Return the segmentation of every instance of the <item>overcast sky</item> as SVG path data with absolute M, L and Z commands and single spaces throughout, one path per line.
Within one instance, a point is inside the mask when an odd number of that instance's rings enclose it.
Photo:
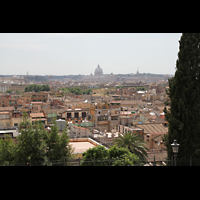
M 94 70 L 99 64 L 102 69 L 104 74 L 111 74 L 109 73 L 119 74 L 136 73 L 138 67 L 140 73 L 173 74 L 175 73 L 175 68 L 179 46 L 179 41 L 182 34 L 180 33 L 31 33 L 8 33 L 0 33 L 0 64 L 1 68 L 0 75 L 25 75 L 27 71 L 31 75 L 67 75 L 71 74 L 76 75 L 80 74 L 85 75 L 94 74 Z

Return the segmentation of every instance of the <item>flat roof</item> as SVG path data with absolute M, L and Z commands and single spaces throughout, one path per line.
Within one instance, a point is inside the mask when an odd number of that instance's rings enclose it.
M 70 142 L 69 144 L 73 147 L 71 148 L 75 148 L 74 153 L 82 153 L 89 149 L 90 148 L 92 148 L 96 146 L 94 145 L 89 142 Z
M 44 117 L 44 114 L 42 113 L 30 113 L 30 117 L 34 118 L 35 117 Z

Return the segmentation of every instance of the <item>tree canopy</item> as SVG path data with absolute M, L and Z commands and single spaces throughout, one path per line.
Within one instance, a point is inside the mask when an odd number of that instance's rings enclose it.
M 32 84 L 30 85 L 25 88 L 25 92 L 30 92 L 34 91 L 35 92 L 46 91 L 50 91 L 50 89 L 49 85 L 40 85 Z
M 77 87 L 73 87 L 71 88 L 60 88 L 63 92 L 63 94 L 72 93 L 76 95 L 80 95 L 85 94 L 89 95 L 92 90 L 93 89 L 88 89 L 82 90 L 81 88 Z
M 141 136 L 136 133 L 128 132 L 124 132 L 126 133 L 121 133 L 118 138 L 114 139 L 113 143 L 117 145 L 119 147 L 124 147 L 128 149 L 128 150 L 136 155 L 142 159 L 145 160 L 147 159 L 147 154 L 146 150 L 148 150 L 145 146 L 145 144 Z
M 132 166 L 139 163 L 139 158 L 128 150 L 127 148 L 123 148 L 123 147 L 120 148 L 115 145 L 108 149 L 107 149 L 103 146 L 98 145 L 98 146 L 88 149 L 87 151 L 83 153 L 83 158 L 81 162 L 81 166 L 124 166 Z
M 170 101 L 165 102 L 170 105 L 170 110 L 164 109 L 166 119 L 169 123 L 168 135 L 165 137 L 165 141 L 167 149 L 168 155 L 169 160 L 173 154 L 171 144 L 175 138 L 180 145 L 178 154 L 178 158 L 188 158 L 191 156 L 194 158 L 200 158 L 200 33 L 183 33 L 179 42 L 179 47 L 178 58 L 176 62 L 176 69 L 175 76 L 169 80 L 169 88 L 167 91 Z
M 12 138 L 8 137 L 4 139 L 0 139 L 0 165 L 6 165 L 12 163 L 12 165 L 25 165 L 29 164 L 40 165 L 51 165 L 53 160 L 59 160 L 68 159 L 71 157 L 72 149 L 69 143 L 69 137 L 67 133 L 67 129 L 65 128 L 62 133 L 63 134 L 58 134 L 58 128 L 54 120 L 53 125 L 49 133 L 47 131 L 43 126 L 40 120 L 36 120 L 34 124 L 30 123 L 26 114 L 24 112 L 23 118 L 23 122 L 20 123 L 20 134 L 16 137 L 17 142 L 15 143 Z

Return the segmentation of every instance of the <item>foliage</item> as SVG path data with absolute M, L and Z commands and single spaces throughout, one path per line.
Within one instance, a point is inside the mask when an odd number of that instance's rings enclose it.
M 169 122 L 168 135 L 165 143 L 167 148 L 168 156 L 169 160 L 173 154 L 171 144 L 175 138 L 180 145 L 178 155 L 178 157 L 183 158 L 188 158 L 191 156 L 194 158 L 199 158 L 200 156 L 200 96 L 200 47 L 200 33 L 183 33 L 179 42 L 180 43 L 179 48 L 178 58 L 176 64 L 176 69 L 175 76 L 168 80 L 169 84 L 169 89 L 166 93 L 169 95 L 170 101 L 166 102 L 170 106 L 170 110 L 164 109 L 166 120 Z
M 98 146 L 91 148 L 90 148 L 85 152 L 83 154 L 83 158 L 81 164 L 81 166 L 94 166 L 94 158 L 95 160 L 95 166 L 106 166 L 109 164 L 105 161 L 106 162 L 102 161 L 108 158 L 108 153 L 107 149 L 103 146 L 98 145 Z M 85 162 L 87 161 L 92 161 L 90 162 Z
M 143 160 L 146 160 L 147 156 L 147 154 L 146 150 L 148 150 L 145 146 L 145 144 L 141 136 L 136 133 L 128 132 L 124 132 L 126 133 L 121 133 L 118 138 L 114 139 L 113 144 L 115 144 L 119 147 L 124 147 L 128 149 L 129 151 L 133 153 L 139 157 Z
M 3 165 L 9 164 L 11 161 L 15 165 L 21 164 L 26 165 L 31 163 L 47 165 L 51 164 L 51 160 L 60 160 L 66 158 L 66 159 L 70 158 L 72 152 L 72 148 L 69 144 L 69 137 L 67 134 L 67 129 L 65 128 L 62 133 L 63 134 L 58 135 L 58 128 L 54 120 L 54 126 L 52 126 L 49 134 L 47 132 L 40 120 L 36 120 L 33 126 L 28 119 L 28 115 L 24 113 L 23 116 L 23 120 L 20 124 L 20 128 L 19 129 L 21 133 L 17 137 L 17 143 L 15 144 L 12 138 L 7 138 L 4 140 L 0 140 L 0 164 Z
M 116 86 L 116 88 L 122 88 L 124 86 Z
M 139 91 L 145 91 L 145 87 L 134 87 Z
M 87 89 L 83 91 L 83 94 L 90 95 L 90 92 L 93 90 L 91 89 Z
M 137 156 L 132 153 L 126 148 L 120 147 L 120 148 L 116 146 L 116 145 L 107 150 L 104 146 L 100 146 L 100 145 L 93 148 L 88 149 L 87 151 L 83 153 L 83 158 L 81 164 L 81 166 L 94 166 L 94 162 L 95 164 L 95 166 L 110 166 L 108 165 L 115 166 L 130 166 L 134 165 L 133 162 L 138 163 L 139 159 L 138 156 Z
M 60 88 L 63 92 L 61 93 L 65 94 L 72 93 L 76 95 L 80 95 L 85 94 L 89 95 L 92 90 L 93 89 L 88 89 L 82 90 L 78 87 L 73 87 L 71 88 Z
M 44 140 L 44 132 L 42 124 L 38 122 L 37 120 L 33 126 L 27 119 L 27 116 L 23 116 L 23 122 L 19 125 L 22 127 L 21 130 L 21 134 L 17 136 L 16 155 L 16 163 L 22 163 L 24 164 L 32 162 L 33 163 L 39 162 L 43 162 L 45 158 L 46 154 L 46 144 Z
M 127 165 L 132 166 L 134 166 L 133 161 L 135 161 L 135 164 L 138 163 L 139 159 L 138 156 L 137 156 L 129 151 L 127 148 L 121 147 L 120 148 L 115 145 L 111 147 L 108 151 L 109 155 L 110 155 L 111 163 L 112 166 L 124 166 L 122 165 L 129 166 Z M 125 164 L 124 162 L 125 160 Z
M 49 85 L 40 85 L 33 84 L 29 85 L 29 86 L 25 88 L 25 92 L 29 92 L 30 90 L 30 92 L 34 91 L 35 92 L 46 91 L 50 91 L 50 89 Z
M 12 161 L 13 163 L 15 156 L 15 144 L 12 138 L 10 138 L 12 137 L 7 135 L 6 134 L 5 139 L 0 139 L 0 165 L 6 165 L 11 164 Z
M 7 90 L 6 93 L 12 93 L 14 91 L 12 90 Z
M 67 129 L 65 128 L 60 136 L 58 133 L 58 127 L 55 120 L 53 122 L 54 126 L 51 126 L 51 130 L 46 140 L 48 152 L 47 150 L 47 156 L 49 160 L 49 161 L 56 160 L 60 160 L 66 158 L 70 158 L 71 152 L 72 154 L 72 149 L 70 145 L 69 144 L 69 137 L 67 134 Z

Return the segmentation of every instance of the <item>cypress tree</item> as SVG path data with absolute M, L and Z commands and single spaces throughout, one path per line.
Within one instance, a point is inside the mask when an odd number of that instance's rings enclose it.
M 179 42 L 179 47 L 178 58 L 176 62 L 176 69 L 175 76 L 169 80 L 169 89 L 166 93 L 169 95 L 170 103 L 170 108 L 168 111 L 165 107 L 164 111 L 166 115 L 166 119 L 169 123 L 168 135 L 165 137 L 168 155 L 169 160 L 173 154 L 171 144 L 175 138 L 180 145 L 179 147 L 178 158 L 188 158 L 192 155 L 192 158 L 200 158 L 200 33 L 183 33 Z

